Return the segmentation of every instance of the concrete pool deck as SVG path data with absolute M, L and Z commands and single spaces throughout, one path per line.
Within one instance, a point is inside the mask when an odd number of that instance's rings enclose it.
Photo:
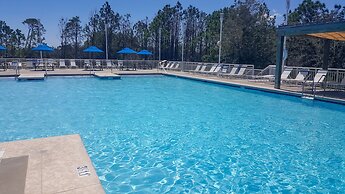
M 74 193 L 82 193 L 89 194 L 98 193 L 102 194 L 104 191 L 81 139 L 79 135 L 68 135 L 61 136 L 28 140 L 24 140 L 0 143 L 0 193 L 26 193 L 31 194 L 52 193 L 61 193 L 65 194 Z M 15 168 L 7 164 L 13 164 L 17 162 L 21 168 Z M 25 158 L 28 158 L 26 167 L 25 165 Z M 12 159 L 9 163 L 5 161 Z M 12 174 L 12 177 L 7 176 Z M 24 182 L 19 180 L 26 180 Z

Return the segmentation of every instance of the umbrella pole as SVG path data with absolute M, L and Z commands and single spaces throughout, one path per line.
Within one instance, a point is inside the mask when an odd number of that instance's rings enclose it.
M 41 61 L 44 63 L 45 67 L 45 74 L 47 77 L 47 65 L 45 61 L 43 61 L 43 54 L 41 50 L 40 53 Z
M 94 73 L 93 66 L 93 61 L 94 63 L 93 58 L 94 56 L 92 52 L 91 56 L 92 60 L 91 58 L 91 65 L 92 73 Z

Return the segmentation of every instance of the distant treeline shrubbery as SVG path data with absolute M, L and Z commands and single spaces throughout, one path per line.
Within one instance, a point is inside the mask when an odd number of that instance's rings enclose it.
M 108 38 L 109 58 L 118 58 L 116 52 L 124 47 L 130 47 L 137 50 L 145 49 L 153 51 L 155 55 L 151 57 L 158 60 L 159 40 L 159 29 L 161 29 L 161 58 L 169 60 L 181 60 L 182 55 L 181 48 L 184 43 L 184 60 L 189 61 L 217 62 L 218 56 L 218 46 L 220 22 L 220 13 L 224 12 L 224 20 L 222 50 L 222 61 L 229 63 L 244 63 L 255 64 L 256 68 L 261 68 L 275 63 L 276 45 L 276 17 L 268 8 L 266 4 L 256 0 L 235 0 L 232 6 L 221 9 L 208 14 L 192 6 L 185 8 L 178 2 L 174 5 L 167 5 L 157 12 L 153 19 L 146 18 L 133 24 L 129 14 L 124 15 L 114 12 L 107 1 L 98 11 L 94 12 L 87 23 L 83 24 L 78 16 L 70 18 L 60 18 L 59 23 L 60 45 L 56 48 L 56 52 L 52 53 L 52 57 L 67 58 L 79 58 L 88 57 L 81 51 L 92 44 L 105 50 L 105 25 L 108 25 Z M 0 21 L 0 44 L 9 48 L 5 57 L 31 57 L 35 55 L 30 49 L 44 40 L 45 28 L 38 18 L 29 18 L 22 22 L 28 27 L 28 33 L 24 35 L 20 30 L 10 28 L 4 21 Z M 289 24 L 302 24 L 320 22 L 328 22 L 345 21 L 345 6 L 337 5 L 330 9 L 321 1 L 304 0 L 297 8 L 289 13 Z M 322 40 L 315 38 L 302 36 L 304 37 L 288 37 L 288 65 L 309 66 L 322 66 Z M 331 41 L 330 63 L 332 67 L 345 67 L 345 42 Z

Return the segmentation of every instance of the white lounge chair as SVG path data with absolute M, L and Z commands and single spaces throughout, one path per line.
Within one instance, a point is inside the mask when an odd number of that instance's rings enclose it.
M 220 71 L 222 67 L 221 65 L 217 65 L 216 68 L 212 69 L 214 70 L 207 73 L 207 74 L 212 75 L 217 75 Z
M 205 73 L 206 74 L 211 73 L 215 70 L 218 65 L 219 64 L 215 64 L 207 71 L 208 70 L 201 71 L 201 73 Z
M 202 65 L 197 65 L 195 69 L 193 70 L 188 70 L 188 72 L 198 72 L 200 70 L 201 66 Z
M 91 65 L 90 60 L 84 60 L 84 69 L 91 69 Z
M 13 62 L 8 62 L 8 68 L 11 69 L 20 69 L 22 66 L 21 62 L 17 61 L 11 61 Z
M 232 75 L 235 77 L 240 77 L 244 76 L 245 72 L 247 68 L 248 67 L 241 67 L 237 74 Z
M 302 83 L 304 82 L 306 77 L 308 73 L 308 70 L 300 70 L 296 77 L 293 79 L 294 78 L 286 79 L 285 82 L 290 83 L 294 83 L 299 84 L 297 83 Z
M 170 66 L 168 65 L 167 69 L 173 69 L 175 64 L 174 62 L 170 62 Z
M 203 65 L 199 71 L 195 73 L 200 73 L 205 72 L 205 71 L 207 67 L 207 65 Z
M 222 73 L 221 76 L 232 76 L 236 74 L 238 67 L 239 66 L 233 66 L 230 72 L 228 73 Z
M 113 67 L 113 62 L 112 64 L 111 60 L 107 60 L 106 64 L 107 62 L 107 67 L 108 69 L 112 69 Z
M 118 69 L 123 70 L 124 66 L 123 61 L 122 60 L 118 60 L 117 67 Z
M 66 68 L 65 60 L 64 59 L 60 59 L 59 62 L 59 68 Z
M 289 77 L 293 69 L 294 68 L 288 67 L 286 67 L 281 75 L 281 80 L 284 81 L 289 80 Z
M 175 67 L 171 68 L 171 70 L 178 70 L 178 69 L 180 65 L 179 63 L 176 63 Z
M 55 67 L 55 60 L 51 59 L 48 59 L 47 62 L 47 68 L 49 68 L 50 67 L 53 71 Z
M 70 68 L 73 69 L 73 68 L 76 69 L 77 67 L 75 60 L 70 60 Z
M 221 74 L 226 74 L 228 72 L 229 66 L 230 65 L 223 65 L 221 70 L 220 73 Z
M 100 60 L 96 60 L 95 67 L 96 68 L 100 69 L 98 70 L 103 70 L 102 65 Z
M 222 68 L 221 64 L 220 66 L 219 64 L 214 71 L 213 70 L 212 74 L 218 74 Z
M 167 68 L 168 65 L 167 60 L 162 60 L 164 61 L 160 61 L 159 64 L 159 69 L 163 69 Z
M 170 63 L 164 63 L 166 64 L 162 67 L 165 69 L 167 69 L 170 65 Z
M 167 61 L 166 62 L 166 66 L 165 64 L 164 69 L 168 69 L 171 65 L 171 62 Z
M 35 68 L 35 70 L 39 69 L 44 70 L 45 69 L 45 65 L 43 59 L 38 59 L 40 60 L 37 60 Z
M 326 77 L 328 71 L 326 70 L 318 70 L 316 74 L 313 79 L 314 80 L 306 80 L 304 83 L 304 85 L 313 85 L 314 87 L 323 83 Z

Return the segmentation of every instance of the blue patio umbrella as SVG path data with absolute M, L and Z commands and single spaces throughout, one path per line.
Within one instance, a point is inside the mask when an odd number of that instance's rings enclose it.
M 54 49 L 50 47 L 45 44 L 41 44 L 31 50 L 36 51 L 41 51 L 42 53 L 42 51 L 46 52 L 50 52 L 54 51 Z
M 130 48 L 124 48 L 116 53 L 120 54 L 136 54 L 137 52 Z
M 103 51 L 95 46 L 91 46 L 83 50 L 83 52 L 90 53 L 103 53 Z M 93 69 L 93 65 L 91 61 L 92 67 L 92 72 L 94 68 Z M 91 74 L 91 69 L 90 72 Z
M 120 54 L 136 54 L 137 52 L 130 48 L 126 48 L 128 47 L 124 48 L 116 53 Z M 134 68 L 136 68 L 135 65 Z M 127 68 L 128 70 L 128 65 Z
M 95 46 L 91 46 L 83 50 L 83 52 L 92 53 L 100 53 L 104 52 Z
M 0 51 L 3 50 L 7 50 L 7 48 L 3 46 L 0 45 Z
M 136 54 L 144 56 L 144 60 L 148 59 L 147 58 L 147 56 L 152 55 L 152 52 L 151 52 L 147 50 L 142 50 Z M 146 65 L 144 62 L 145 66 L 143 67 L 146 67 Z
M 152 55 L 152 52 L 151 52 L 147 50 L 142 50 L 136 54 L 141 55 Z
M 41 44 L 31 50 L 36 51 L 40 51 L 40 53 L 41 61 L 43 59 L 42 52 L 50 52 L 54 51 L 54 49 L 50 47 L 45 44 Z M 47 71 L 46 62 L 45 64 L 45 69 L 47 75 Z

